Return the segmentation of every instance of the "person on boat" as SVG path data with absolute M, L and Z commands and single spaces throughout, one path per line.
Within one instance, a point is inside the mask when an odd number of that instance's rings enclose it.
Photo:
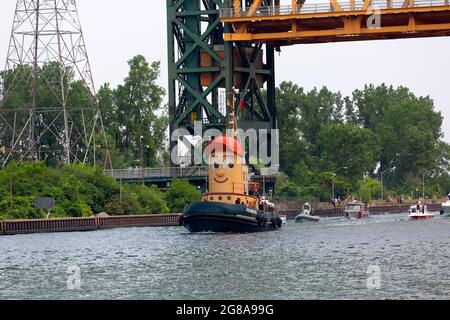
M 240 203 L 241 205 L 241 200 L 242 199 L 238 198 L 237 199 L 235 202 L 235 204 L 239 205 Z

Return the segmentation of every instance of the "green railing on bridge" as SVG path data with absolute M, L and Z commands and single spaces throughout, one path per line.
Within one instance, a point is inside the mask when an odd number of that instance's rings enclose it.
M 207 179 L 208 173 L 208 166 L 194 166 L 190 167 L 171 167 L 149 168 L 132 168 L 128 169 L 106 170 L 104 173 L 118 180 L 137 180 L 141 179 L 148 180 L 168 180 L 176 178 L 184 179 L 203 178 Z

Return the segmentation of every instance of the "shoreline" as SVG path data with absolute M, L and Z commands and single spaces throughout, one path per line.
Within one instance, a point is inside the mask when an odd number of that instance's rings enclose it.
M 80 232 L 119 228 L 148 227 L 160 227 L 179 226 L 179 220 L 180 214 L 159 214 L 154 215 L 115 216 L 107 217 L 68 218 L 46 219 L 14 220 L 6 220 L 0 221 L 0 236 L 7 235 L 64 232 Z M 374 206 L 369 208 L 370 213 L 374 215 L 400 213 L 408 211 L 410 205 L 386 205 L 382 206 Z M 343 215 L 343 208 L 334 208 L 330 209 L 321 209 L 315 210 L 315 215 L 322 217 L 338 217 Z M 288 210 L 279 212 L 284 216 L 285 214 L 290 221 L 298 214 L 299 210 Z M 430 211 L 440 211 L 441 204 L 433 204 L 428 206 Z

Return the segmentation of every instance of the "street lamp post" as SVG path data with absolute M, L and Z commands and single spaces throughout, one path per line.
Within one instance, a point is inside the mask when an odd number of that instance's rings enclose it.
M 9 165 L 9 187 L 10 205 L 10 209 L 12 212 L 13 208 L 13 184 L 12 171 L 12 167 L 13 166 Z
M 144 136 L 141 135 L 140 138 L 140 161 L 141 173 L 141 177 L 142 185 L 145 185 L 144 174 L 144 159 L 143 142 Z
M 381 188 L 381 200 L 385 199 L 384 198 L 383 181 L 383 174 L 389 171 L 394 170 L 395 170 L 395 167 L 394 167 L 387 169 L 381 172 L 380 180 Z
M 425 200 L 425 173 L 423 173 L 422 180 L 423 187 L 422 190 L 423 195 L 422 198 L 424 202 Z
M 340 167 L 334 170 L 332 176 L 333 174 L 332 179 L 332 201 L 334 201 L 335 197 L 335 186 L 334 179 L 336 175 L 336 172 L 341 169 L 348 169 L 348 167 L 344 166 L 345 167 Z

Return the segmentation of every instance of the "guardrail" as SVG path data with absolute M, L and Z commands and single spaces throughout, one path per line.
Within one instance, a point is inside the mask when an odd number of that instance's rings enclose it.
M 121 179 L 125 180 L 129 179 L 156 178 L 178 178 L 201 177 L 207 177 L 208 173 L 208 166 L 199 166 L 197 167 L 188 167 L 184 168 L 180 167 L 149 168 L 117 169 L 119 170 L 106 170 L 105 174 L 110 176 L 118 180 Z
M 366 11 L 394 9 L 414 8 L 425 7 L 432 7 L 449 6 L 449 0 L 396 0 L 392 1 L 380 0 L 371 1 L 369 8 L 364 8 L 364 1 L 355 1 L 353 8 L 350 2 L 339 2 L 337 6 L 330 3 L 309 3 L 302 6 L 297 6 L 296 9 L 291 5 L 272 6 L 260 7 L 252 14 L 248 17 L 263 17 L 292 15 L 305 14 L 324 13 L 335 12 Z M 231 18 L 246 17 L 251 11 L 249 7 L 238 12 L 233 8 L 222 8 L 220 11 L 220 18 Z
M 150 215 L 128 216 L 97 217 L 81 218 L 42 219 L 28 220 L 10 220 L 0 221 L 0 235 L 11 235 L 19 234 L 42 233 L 64 232 L 87 231 L 92 231 L 102 229 L 134 227 L 178 226 L 179 222 L 179 214 L 166 214 L 164 215 Z

